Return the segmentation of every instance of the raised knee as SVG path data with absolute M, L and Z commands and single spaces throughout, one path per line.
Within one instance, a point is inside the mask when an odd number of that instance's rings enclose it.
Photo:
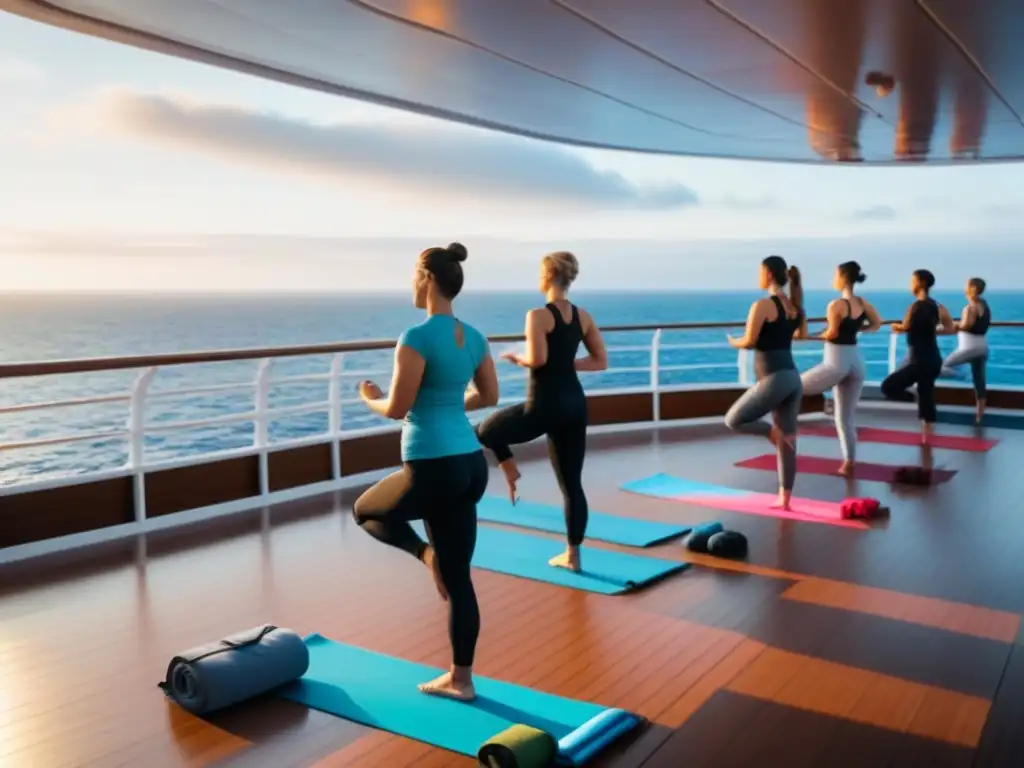
M 732 411 L 728 411 L 724 418 L 724 423 L 727 428 L 734 431 L 738 429 L 740 422 L 737 412 Z
M 353 505 L 352 510 L 352 515 L 355 521 L 358 525 L 362 525 L 365 518 L 362 512 L 365 512 L 365 493 L 357 499 Z

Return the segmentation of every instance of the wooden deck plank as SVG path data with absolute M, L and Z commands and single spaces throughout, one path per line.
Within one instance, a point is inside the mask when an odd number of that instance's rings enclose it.
M 852 492 L 875 495 L 894 509 L 889 525 L 866 533 L 697 508 L 618 492 L 619 483 L 659 471 L 767 492 L 772 479 L 732 464 L 764 450 L 758 440 L 705 432 L 698 443 L 677 429 L 660 434 L 593 437 L 585 476 L 592 509 L 622 515 L 691 523 L 716 518 L 748 535 L 752 554 L 745 564 L 692 555 L 674 541 L 645 552 L 647 556 L 694 561 L 694 569 L 631 596 L 607 597 L 475 570 L 483 624 L 477 663 L 479 673 L 559 694 L 631 709 L 653 724 L 602 757 L 596 766 L 670 766 L 734 765 L 793 766 L 969 765 L 976 748 L 980 766 L 1024 760 L 1024 743 L 1014 735 L 1024 662 L 1010 656 L 1021 625 L 1024 534 L 1003 511 L 1016 508 L 1016 452 L 1024 447 L 1024 435 L 1001 432 L 1002 443 L 986 455 L 936 451 L 935 459 L 960 470 L 946 486 L 909 492 L 820 476 L 798 478 L 798 495 L 837 500 Z M 276 700 L 261 700 L 204 721 L 177 710 L 154 687 L 173 652 L 267 621 L 440 667 L 448 663 L 446 614 L 422 565 L 373 541 L 353 524 L 346 492 L 149 539 L 147 558 L 122 545 L 0 569 L 0 763 L 13 766 L 377 766 L 471 766 L 475 761 Z M 524 461 L 523 498 L 558 503 L 558 491 L 548 469 L 531 446 Z M 911 461 L 918 449 L 875 445 L 863 447 L 865 461 Z M 801 451 L 838 455 L 831 441 L 802 439 Z

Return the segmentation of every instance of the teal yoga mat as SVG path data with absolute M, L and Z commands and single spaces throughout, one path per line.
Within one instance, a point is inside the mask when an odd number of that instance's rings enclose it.
M 982 426 L 1004 429 L 1019 430 L 1024 429 L 1024 415 L 1012 414 L 1002 414 L 988 412 L 983 418 Z M 940 423 L 969 426 L 975 426 L 975 414 L 961 411 L 949 411 L 945 412 L 939 411 L 936 419 Z
M 528 725 L 551 734 L 559 743 L 558 765 L 578 767 L 643 721 L 634 714 L 589 703 L 567 699 L 501 681 L 476 678 L 477 699 L 470 704 L 423 695 L 416 685 L 437 677 L 443 671 L 341 643 L 314 634 L 304 639 L 309 650 L 309 668 L 302 678 L 279 691 L 281 696 L 314 709 L 471 757 L 489 739 L 515 724 Z
M 579 574 L 550 566 L 547 561 L 565 550 L 564 541 L 511 531 L 479 527 L 476 548 L 472 564 L 478 568 L 581 590 L 610 595 L 625 593 L 642 587 L 689 567 L 685 562 L 665 560 L 608 551 L 584 546 L 581 551 L 584 570 Z M 424 536 L 423 523 L 412 524 Z
M 654 522 L 589 512 L 586 538 L 634 547 L 645 547 L 686 535 L 691 529 L 687 526 Z M 487 495 L 478 506 L 478 520 L 555 533 L 565 534 L 565 521 L 563 508 L 520 500 L 513 506 L 509 500 Z

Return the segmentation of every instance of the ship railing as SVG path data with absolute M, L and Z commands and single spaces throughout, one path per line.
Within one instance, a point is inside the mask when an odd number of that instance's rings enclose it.
M 260 495 L 269 495 L 268 452 L 330 442 L 334 480 L 342 478 L 340 443 L 351 438 L 393 431 L 397 426 L 372 417 L 361 404 L 356 391 L 359 380 L 375 379 L 386 389 L 391 373 L 394 340 L 7 364 L 0 365 L 0 453 L 0 496 L 134 474 L 136 520 L 146 519 L 144 476 L 148 472 L 254 454 L 258 455 Z M 647 425 L 662 423 L 661 404 L 664 393 L 743 387 L 753 383 L 752 353 L 732 349 L 724 337 L 743 328 L 742 322 L 615 326 L 604 329 L 611 366 L 604 372 L 582 374 L 588 396 L 650 394 L 653 414 Z M 870 382 L 876 383 L 898 364 L 901 336 L 883 331 L 877 337 L 865 336 L 862 342 Z M 504 405 L 523 400 L 526 371 L 498 362 Z M 56 377 L 85 377 L 78 396 L 47 400 L 44 381 Z M 87 419 L 55 418 L 54 413 L 113 407 L 124 409 L 96 425 Z M 1000 362 L 1000 354 L 1024 351 L 1024 346 L 991 345 L 991 369 L 1021 370 L 1024 365 Z M 795 346 L 799 367 L 805 369 L 821 356 L 820 344 L 810 341 Z M 112 460 L 106 467 L 81 458 L 85 452 L 99 445 Z M 491 337 L 496 356 L 504 345 L 522 343 L 523 336 L 510 335 Z M 207 435 L 176 446 L 169 435 L 199 431 Z M 61 464 L 48 458 L 75 446 L 89 446 Z M 9 401 L 33 389 L 26 382 L 39 382 L 40 400 Z M 217 430 L 231 427 L 234 444 L 226 449 Z M 275 429 L 281 422 L 311 416 L 304 425 Z M 205 372 L 197 383 L 188 372 L 200 366 Z M 994 328 L 1022 327 L 1024 323 L 993 323 Z M 122 390 L 103 391 L 103 385 L 122 383 Z M 185 401 L 190 418 L 177 418 Z M 17 461 L 17 453 L 31 453 L 31 460 Z M 238 427 L 250 432 L 243 439 Z M 115 376 L 96 381 L 99 374 Z M 313 359 L 323 363 L 314 371 Z M 231 369 L 212 372 L 219 365 Z

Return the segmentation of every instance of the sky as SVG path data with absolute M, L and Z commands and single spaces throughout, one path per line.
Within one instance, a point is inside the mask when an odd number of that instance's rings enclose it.
M 803 267 L 808 287 L 826 287 L 836 262 L 857 258 L 877 288 L 905 287 L 909 270 L 926 265 L 951 284 L 981 272 L 993 286 L 1024 288 L 1024 169 L 1017 164 L 947 168 L 829 167 L 653 156 L 570 148 L 452 124 L 275 83 L 73 34 L 0 12 L 0 262 L 2 291 L 124 290 L 295 291 L 404 289 L 414 257 L 423 247 L 460 240 L 470 248 L 468 285 L 479 289 L 531 288 L 538 258 L 549 250 L 571 248 L 581 260 L 581 289 L 732 289 L 752 287 L 759 258 L 777 252 Z

